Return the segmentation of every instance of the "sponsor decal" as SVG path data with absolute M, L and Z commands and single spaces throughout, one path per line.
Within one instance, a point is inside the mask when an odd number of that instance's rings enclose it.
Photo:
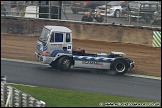
M 82 64 L 92 64 L 99 65 L 103 65 L 103 63 L 102 62 L 92 61 L 82 61 Z
M 50 44 L 53 45 L 63 45 L 61 44 Z

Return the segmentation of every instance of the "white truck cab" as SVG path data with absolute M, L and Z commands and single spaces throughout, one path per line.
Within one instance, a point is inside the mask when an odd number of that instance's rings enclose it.
M 71 30 L 65 27 L 59 26 L 44 26 L 43 30 L 41 34 L 41 35 L 37 41 L 36 48 L 37 52 L 36 50 L 37 55 L 41 55 L 43 56 L 38 59 L 44 63 L 51 63 L 58 53 L 63 53 L 65 55 L 72 56 L 72 34 Z
M 41 35 L 38 39 L 36 45 L 36 49 L 35 56 L 36 60 L 41 62 L 45 64 L 48 64 L 54 68 L 57 69 L 64 71 L 66 71 L 70 69 L 71 67 L 76 68 L 81 68 L 100 69 L 112 70 L 117 74 L 121 74 L 119 75 L 126 73 L 128 69 L 133 69 L 134 67 L 134 62 L 131 60 L 127 58 L 124 58 L 123 55 L 126 55 L 122 52 L 109 52 L 108 54 L 104 53 L 93 53 L 95 54 L 86 53 L 84 49 L 79 48 L 73 49 L 72 44 L 72 32 L 69 28 L 62 26 L 44 26 Z

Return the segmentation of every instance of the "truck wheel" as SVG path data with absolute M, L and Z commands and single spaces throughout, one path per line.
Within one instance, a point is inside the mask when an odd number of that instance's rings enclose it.
M 120 10 L 116 10 L 114 16 L 114 17 L 119 18 L 120 16 Z
M 117 59 L 114 61 L 113 62 L 111 65 L 111 69 L 116 73 L 114 74 L 121 75 L 122 75 L 126 73 L 128 69 L 128 65 L 126 61 L 123 59 Z
M 69 57 L 63 57 L 61 58 L 60 58 L 58 62 L 58 66 L 60 70 L 65 71 L 69 70 L 69 69 L 71 66 L 71 61 Z
M 50 64 L 49 64 L 53 69 L 57 69 L 58 67 L 56 61 L 54 61 Z

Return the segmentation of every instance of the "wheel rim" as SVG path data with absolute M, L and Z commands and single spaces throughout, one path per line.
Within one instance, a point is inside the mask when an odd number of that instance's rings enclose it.
M 69 59 L 65 59 L 63 62 L 63 66 L 62 64 L 63 68 L 64 69 L 68 69 L 70 65 L 70 60 Z
M 115 66 L 115 68 L 117 72 L 123 72 L 125 69 L 125 64 L 122 62 L 118 62 Z
M 120 17 L 120 11 L 116 11 L 116 17 Z

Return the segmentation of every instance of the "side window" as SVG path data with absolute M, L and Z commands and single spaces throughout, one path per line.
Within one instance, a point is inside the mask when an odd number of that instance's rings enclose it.
M 55 40 L 53 41 L 58 42 L 63 42 L 63 33 L 55 33 Z
M 50 40 L 50 42 L 54 42 L 54 32 L 52 32 Z
M 149 9 L 149 5 L 147 4 L 143 5 L 142 4 L 141 9 Z
M 70 33 L 66 33 L 66 42 L 70 42 Z
M 150 8 L 152 10 L 157 10 L 157 6 L 155 5 L 151 5 Z

